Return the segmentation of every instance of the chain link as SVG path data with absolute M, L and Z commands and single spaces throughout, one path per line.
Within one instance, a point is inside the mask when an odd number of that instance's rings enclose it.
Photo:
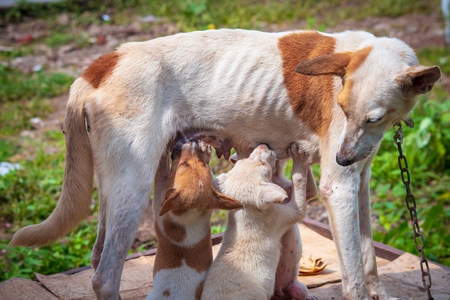
M 401 146 L 403 142 L 403 131 L 401 123 L 394 125 L 394 141 L 396 144 L 399 152 L 398 161 L 402 181 L 405 186 L 406 194 L 405 200 L 407 208 L 409 211 L 414 234 L 414 242 L 417 249 L 420 254 L 420 265 L 423 285 L 428 295 L 428 299 L 432 300 L 431 289 L 432 284 L 430 271 L 427 259 L 425 258 L 424 247 L 424 238 L 421 233 L 416 209 L 416 202 L 410 188 L 410 175 L 406 158 L 403 154 L 402 148 Z

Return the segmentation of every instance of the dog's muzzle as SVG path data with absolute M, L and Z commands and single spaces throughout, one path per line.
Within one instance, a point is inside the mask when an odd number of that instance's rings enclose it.
M 354 162 L 354 160 L 346 158 L 347 157 L 343 157 L 338 154 L 336 156 L 336 160 L 337 164 L 339 164 L 341 166 L 349 166 L 353 164 Z

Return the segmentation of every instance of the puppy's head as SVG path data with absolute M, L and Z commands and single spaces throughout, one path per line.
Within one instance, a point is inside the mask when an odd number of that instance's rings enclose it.
M 268 146 L 264 144 L 260 144 L 253 151 L 248 158 L 237 161 L 235 165 L 231 171 L 216 178 L 216 184 L 223 193 L 239 200 L 245 207 L 248 206 L 256 207 L 263 210 L 269 203 L 281 203 L 288 197 L 286 192 L 279 186 L 272 182 L 272 175 L 274 171 L 276 160 L 276 155 L 274 151 L 270 150 Z
M 200 210 L 223 209 L 233 209 L 242 207 L 241 203 L 216 191 L 213 186 L 211 170 L 209 164 L 211 153 L 211 147 L 207 144 L 201 141 L 183 139 L 177 142 L 172 153 L 172 161 L 171 172 L 166 185 L 165 199 L 163 203 L 159 214 L 162 216 L 169 211 L 179 215 L 194 209 Z

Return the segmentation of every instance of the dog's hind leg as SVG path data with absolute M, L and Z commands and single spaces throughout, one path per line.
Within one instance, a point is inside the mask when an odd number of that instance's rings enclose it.
M 134 169 L 130 167 L 125 173 L 108 176 L 103 176 L 102 180 L 108 181 L 109 190 L 105 191 L 105 187 L 101 187 L 101 195 L 108 200 L 106 225 L 106 229 L 103 247 L 96 271 L 92 281 L 94 290 L 98 299 L 119 299 L 119 292 L 120 280 L 125 258 L 131 245 L 136 233 L 138 225 L 146 208 L 151 189 L 151 183 L 147 180 L 143 180 L 140 178 L 152 178 L 149 173 L 139 169 Z M 101 246 L 100 240 L 98 240 L 96 246 Z
M 119 299 L 119 286 L 125 258 L 130 248 L 136 233 L 138 225 L 149 202 L 149 198 L 159 159 L 162 155 L 169 138 L 165 140 L 162 134 L 152 136 L 146 133 L 135 130 L 128 134 L 119 136 L 110 131 L 109 140 L 103 140 L 101 136 L 108 136 L 107 134 L 95 133 L 95 141 L 94 154 L 98 179 L 98 185 L 100 192 L 102 207 L 106 214 L 102 215 L 100 228 L 105 227 L 104 243 L 99 262 L 92 280 L 94 290 L 98 299 Z M 102 241 L 100 236 L 96 246 L 99 251 Z M 158 132 L 152 128 L 151 132 Z
M 104 244 L 105 237 L 106 231 L 106 220 L 107 214 L 106 216 L 107 206 L 107 201 L 100 194 L 100 199 L 104 200 L 102 201 L 104 202 L 100 202 L 99 206 L 98 221 L 98 229 L 96 241 L 92 250 L 92 253 L 90 258 L 91 264 L 94 269 L 97 269 L 100 259 Z
M 302 252 L 302 244 L 299 229 L 297 224 L 296 224 L 286 232 L 281 239 L 281 251 L 276 273 L 275 290 L 272 300 L 291 299 L 314 299 L 312 298 L 308 298 L 308 290 L 306 286 L 297 279 L 298 275 L 299 263 Z

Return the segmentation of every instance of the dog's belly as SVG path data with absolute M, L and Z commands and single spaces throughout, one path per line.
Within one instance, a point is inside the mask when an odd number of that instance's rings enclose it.
M 277 153 L 277 157 L 282 159 L 287 157 L 287 148 L 293 143 L 297 143 L 307 152 L 314 157 L 318 157 L 319 153 L 318 142 L 318 137 L 312 133 L 308 136 L 303 135 L 304 132 L 309 130 L 302 128 L 288 128 L 293 124 L 286 124 L 286 130 L 279 130 L 262 126 L 256 129 L 248 127 L 242 126 L 238 129 L 234 126 L 230 126 L 230 129 L 226 128 L 219 130 L 203 131 L 208 135 L 213 137 L 219 142 L 223 142 L 224 140 L 228 140 L 231 147 L 235 148 L 238 153 L 240 158 L 248 157 L 253 149 L 258 145 L 262 143 L 269 145 L 269 147 Z
M 142 114 L 142 120 L 164 120 L 165 128 L 154 129 L 171 135 L 178 131 L 204 131 L 220 140 L 229 140 L 231 145 L 245 158 L 259 143 L 267 143 L 280 159 L 287 156 L 287 148 L 294 142 L 299 143 L 303 149 L 312 155 L 318 155 L 318 135 L 307 125 L 318 116 L 302 116 L 302 121 L 293 111 L 283 75 L 283 64 L 278 45 L 279 37 L 283 34 L 267 33 L 259 33 L 237 30 L 223 30 L 215 32 L 200 32 L 195 34 L 181 35 L 139 43 L 128 43 L 117 50 L 122 59 L 115 70 L 115 74 L 133 74 L 133 76 L 112 76 L 105 85 L 104 91 L 117 90 L 116 86 L 126 86 L 126 102 L 127 109 L 135 108 L 137 114 Z

